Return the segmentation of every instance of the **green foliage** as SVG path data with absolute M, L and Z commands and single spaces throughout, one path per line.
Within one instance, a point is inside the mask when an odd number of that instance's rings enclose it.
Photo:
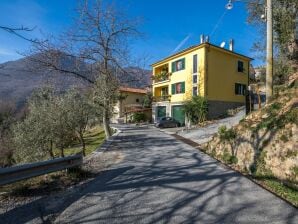
M 298 166 L 294 166 L 293 168 L 292 166 L 292 170 L 295 176 L 298 176 Z
M 231 155 L 228 151 L 228 150 L 225 149 L 223 155 L 222 154 L 222 159 L 225 163 L 229 163 L 229 162 Z
M 282 182 L 280 180 L 269 175 L 270 176 L 263 176 L 255 177 L 257 181 L 261 182 L 262 185 L 264 185 L 272 191 L 276 193 L 278 195 L 285 199 L 291 203 L 296 206 L 298 206 L 298 197 L 297 190 L 296 188 Z
M 230 153 L 229 153 L 227 149 L 225 149 L 223 155 L 222 154 L 222 159 L 225 163 L 230 164 L 237 164 L 238 160 L 238 158 Z
M 146 117 L 145 113 L 141 112 L 135 112 L 133 115 L 133 121 L 138 123 L 141 122 L 142 122 L 146 121 Z
M 296 150 L 288 150 L 285 156 L 287 158 L 294 158 L 298 156 L 298 151 Z
M 156 73 L 153 77 L 152 75 L 152 79 L 156 82 L 159 82 L 164 81 L 169 79 L 169 78 L 172 74 L 166 71 L 162 71 L 161 73 L 157 74 Z
M 30 99 L 28 104 L 29 112 L 25 119 L 17 123 L 13 128 L 15 148 L 15 159 L 19 162 L 32 162 L 50 158 L 55 156 L 53 149 L 59 149 L 61 156 L 64 156 L 64 149 L 68 147 L 77 139 L 79 139 L 82 145 L 82 150 L 85 155 L 85 143 L 83 135 L 89 120 L 93 113 L 92 106 L 88 103 L 88 99 L 82 92 L 72 89 L 63 94 L 57 94 L 52 87 L 45 87 L 34 92 Z
M 153 97 L 152 92 L 147 92 L 144 98 L 143 105 L 143 107 L 147 108 L 151 108 L 152 106 Z
M 84 133 L 85 147 L 85 151 L 86 155 L 88 155 L 95 151 L 103 142 L 105 139 L 105 134 L 102 128 L 98 126 L 96 126 L 89 129 L 87 129 Z M 65 149 L 65 156 L 72 155 L 79 153 L 82 151 L 82 146 L 80 141 L 79 140 L 75 140 L 77 141 L 72 142 L 71 146 L 66 148 Z M 58 155 L 59 155 L 59 151 L 58 150 L 54 150 L 54 153 Z
M 296 20 L 298 12 L 298 4 L 297 0 L 273 0 L 272 4 L 273 6 L 273 28 L 275 37 L 274 39 L 274 43 L 279 55 L 288 55 L 292 53 L 288 47 L 293 40 L 295 36 L 296 24 Z M 263 52 L 265 49 L 263 46 L 265 46 L 265 38 L 263 38 L 265 35 L 265 24 L 260 18 L 261 15 L 264 14 L 264 9 L 266 2 L 265 0 L 252 0 L 247 3 L 248 15 L 248 22 L 258 27 L 261 32 L 260 38 L 260 42 L 259 46 L 262 46 L 261 49 Z
M 187 101 L 184 105 L 184 109 L 186 116 L 190 119 L 192 123 L 197 124 L 202 122 L 206 120 L 207 115 L 208 111 L 208 103 L 206 98 L 199 96 L 195 96 L 191 99 L 193 100 Z
M 280 85 L 286 83 L 287 79 L 288 81 L 288 77 L 293 71 L 293 69 L 292 69 L 290 64 L 289 63 L 284 57 L 280 56 L 279 57 L 275 59 L 274 64 L 274 74 L 273 81 L 274 85 Z
M 220 126 L 218 130 L 218 135 L 219 133 L 220 140 L 225 141 L 225 140 L 228 141 L 232 140 L 236 138 L 236 132 L 235 130 L 231 128 L 232 129 L 226 129 L 228 128 L 224 125 L 222 126 Z
M 252 174 L 255 176 L 270 175 L 272 175 L 272 172 L 266 168 L 266 164 L 265 160 L 267 153 L 266 151 L 260 151 L 262 152 L 258 155 L 255 165 L 255 167 L 251 167 Z
M 13 158 L 13 154 L 14 148 L 12 142 L 12 137 L 11 130 L 13 125 L 16 121 L 15 114 L 16 113 L 15 106 L 13 103 L 5 102 L 0 101 L 0 167 L 10 166 L 11 165 L 15 162 Z
M 281 134 L 280 140 L 284 142 L 285 142 L 289 141 L 288 137 L 284 134 L 282 136 Z
M 233 164 L 237 164 L 238 162 L 238 158 L 237 157 L 232 155 L 230 158 L 230 163 Z
M 255 132 L 261 129 L 268 129 L 279 128 L 283 128 L 286 124 L 291 123 L 298 125 L 298 108 L 294 108 L 283 114 L 279 116 L 277 114 L 281 107 L 281 104 L 279 103 L 274 103 L 268 107 L 266 111 L 270 114 L 269 115 L 267 118 L 262 119 L 262 121 L 254 128 L 251 129 Z

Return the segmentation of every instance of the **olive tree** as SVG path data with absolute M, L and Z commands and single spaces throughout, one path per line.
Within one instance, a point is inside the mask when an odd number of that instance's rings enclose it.
M 62 96 L 64 101 L 63 104 L 66 111 L 67 109 L 67 124 L 69 129 L 74 131 L 76 135 L 76 136 L 80 142 L 82 147 L 82 152 L 85 157 L 86 153 L 86 145 L 84 137 L 84 134 L 88 125 L 90 119 L 93 119 L 95 114 L 95 109 L 91 102 L 90 96 L 86 93 L 74 88 L 73 88 L 68 91 Z
M 34 92 L 30 98 L 28 102 L 28 113 L 26 117 L 23 121 L 19 121 L 14 127 L 13 130 L 15 149 L 15 158 L 17 162 L 28 162 L 37 161 L 45 158 L 49 156 L 54 159 L 53 144 L 53 133 L 52 118 L 50 115 L 51 111 L 50 108 L 54 99 L 54 92 L 53 88 L 48 87 L 44 87 Z

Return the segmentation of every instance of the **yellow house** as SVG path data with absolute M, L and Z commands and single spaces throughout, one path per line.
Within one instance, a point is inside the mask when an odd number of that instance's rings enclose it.
M 119 90 L 120 95 L 118 100 L 113 109 L 113 115 L 111 119 L 112 123 L 124 123 L 128 122 L 130 116 L 135 112 L 141 112 L 145 113 L 148 118 L 149 121 L 151 117 L 151 108 L 144 108 L 143 103 L 145 97 L 148 91 L 148 89 L 144 89 L 127 87 L 120 87 Z
M 252 59 L 243 55 L 234 52 L 232 44 L 228 50 L 206 42 L 188 48 L 172 55 L 152 64 L 153 72 L 153 77 L 152 89 L 154 100 L 152 107 L 152 113 L 154 122 L 165 116 L 171 116 L 182 123 L 185 124 L 185 117 L 183 109 L 183 105 L 185 101 L 189 100 L 194 96 L 198 95 L 206 97 L 208 101 L 208 114 L 209 118 L 217 117 L 223 114 L 226 110 L 240 106 L 245 104 L 245 91 L 249 83 L 249 66 Z

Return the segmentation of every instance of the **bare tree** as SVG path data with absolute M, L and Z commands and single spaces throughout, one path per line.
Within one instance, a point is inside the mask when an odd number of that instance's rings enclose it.
M 30 32 L 34 30 L 35 28 L 36 27 L 32 28 L 24 27 L 25 26 L 17 27 L 1 26 L 0 25 L 0 29 L 12 34 L 21 38 L 27 41 L 29 41 L 33 43 L 39 43 L 38 39 L 34 39 L 28 38 L 24 35 L 23 36 L 22 32 Z
M 71 29 L 56 42 L 45 41 L 35 44 L 33 50 L 30 60 L 37 62 L 41 67 L 70 74 L 79 77 L 93 85 L 94 89 L 94 99 L 101 110 L 103 127 L 107 138 L 109 138 L 111 134 L 109 123 L 115 97 L 118 93 L 119 80 L 123 80 L 123 76 L 128 75 L 124 68 L 128 65 L 129 52 L 128 44 L 131 39 L 136 38 L 139 34 L 136 28 L 138 23 L 136 19 L 131 20 L 122 12 L 118 10 L 112 5 L 103 4 L 100 0 L 90 2 L 85 0 L 79 5 L 77 20 L 73 29 Z M 127 82 L 136 80 L 133 76 L 132 80 L 124 80 Z
M 128 55 L 127 41 L 131 38 L 138 34 L 135 21 L 130 20 L 113 6 L 109 5 L 105 7 L 102 2 L 98 0 L 91 4 L 87 0 L 82 3 L 79 9 L 80 18 L 77 23 L 75 31 L 69 35 L 72 40 L 82 46 L 80 53 L 81 58 L 96 63 L 95 72 L 97 78 L 95 87 L 96 97 L 96 102 L 102 106 L 103 113 L 102 121 L 107 139 L 112 134 L 109 126 L 110 113 L 113 106 L 113 100 L 117 94 L 118 89 L 117 80 L 118 71 L 121 71 Z

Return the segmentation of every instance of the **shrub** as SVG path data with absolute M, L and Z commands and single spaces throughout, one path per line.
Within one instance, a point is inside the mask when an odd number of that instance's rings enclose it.
M 202 122 L 206 120 L 207 115 L 208 111 L 208 103 L 206 99 L 206 98 L 199 96 L 194 96 L 191 100 L 186 102 L 184 105 L 184 109 L 186 116 L 190 119 L 192 123 L 197 124 Z
M 284 142 L 290 141 L 289 140 L 287 136 L 283 134 L 282 136 L 281 134 L 280 140 Z
M 225 141 L 225 140 L 229 141 L 235 139 L 236 137 L 236 132 L 235 130 L 231 128 L 232 129 L 226 129 L 228 128 L 224 125 L 222 126 L 220 126 L 218 130 L 218 135 L 219 133 L 220 140 Z
M 141 112 L 135 112 L 133 115 L 133 121 L 136 122 L 141 122 L 146 120 L 146 117 L 145 113 Z
M 232 164 L 237 164 L 238 160 L 238 158 L 236 156 L 232 155 L 225 149 L 223 154 L 222 157 L 222 158 L 225 163 Z
M 237 164 L 238 162 L 238 158 L 235 156 L 231 156 L 230 159 L 230 163 L 233 164 Z

